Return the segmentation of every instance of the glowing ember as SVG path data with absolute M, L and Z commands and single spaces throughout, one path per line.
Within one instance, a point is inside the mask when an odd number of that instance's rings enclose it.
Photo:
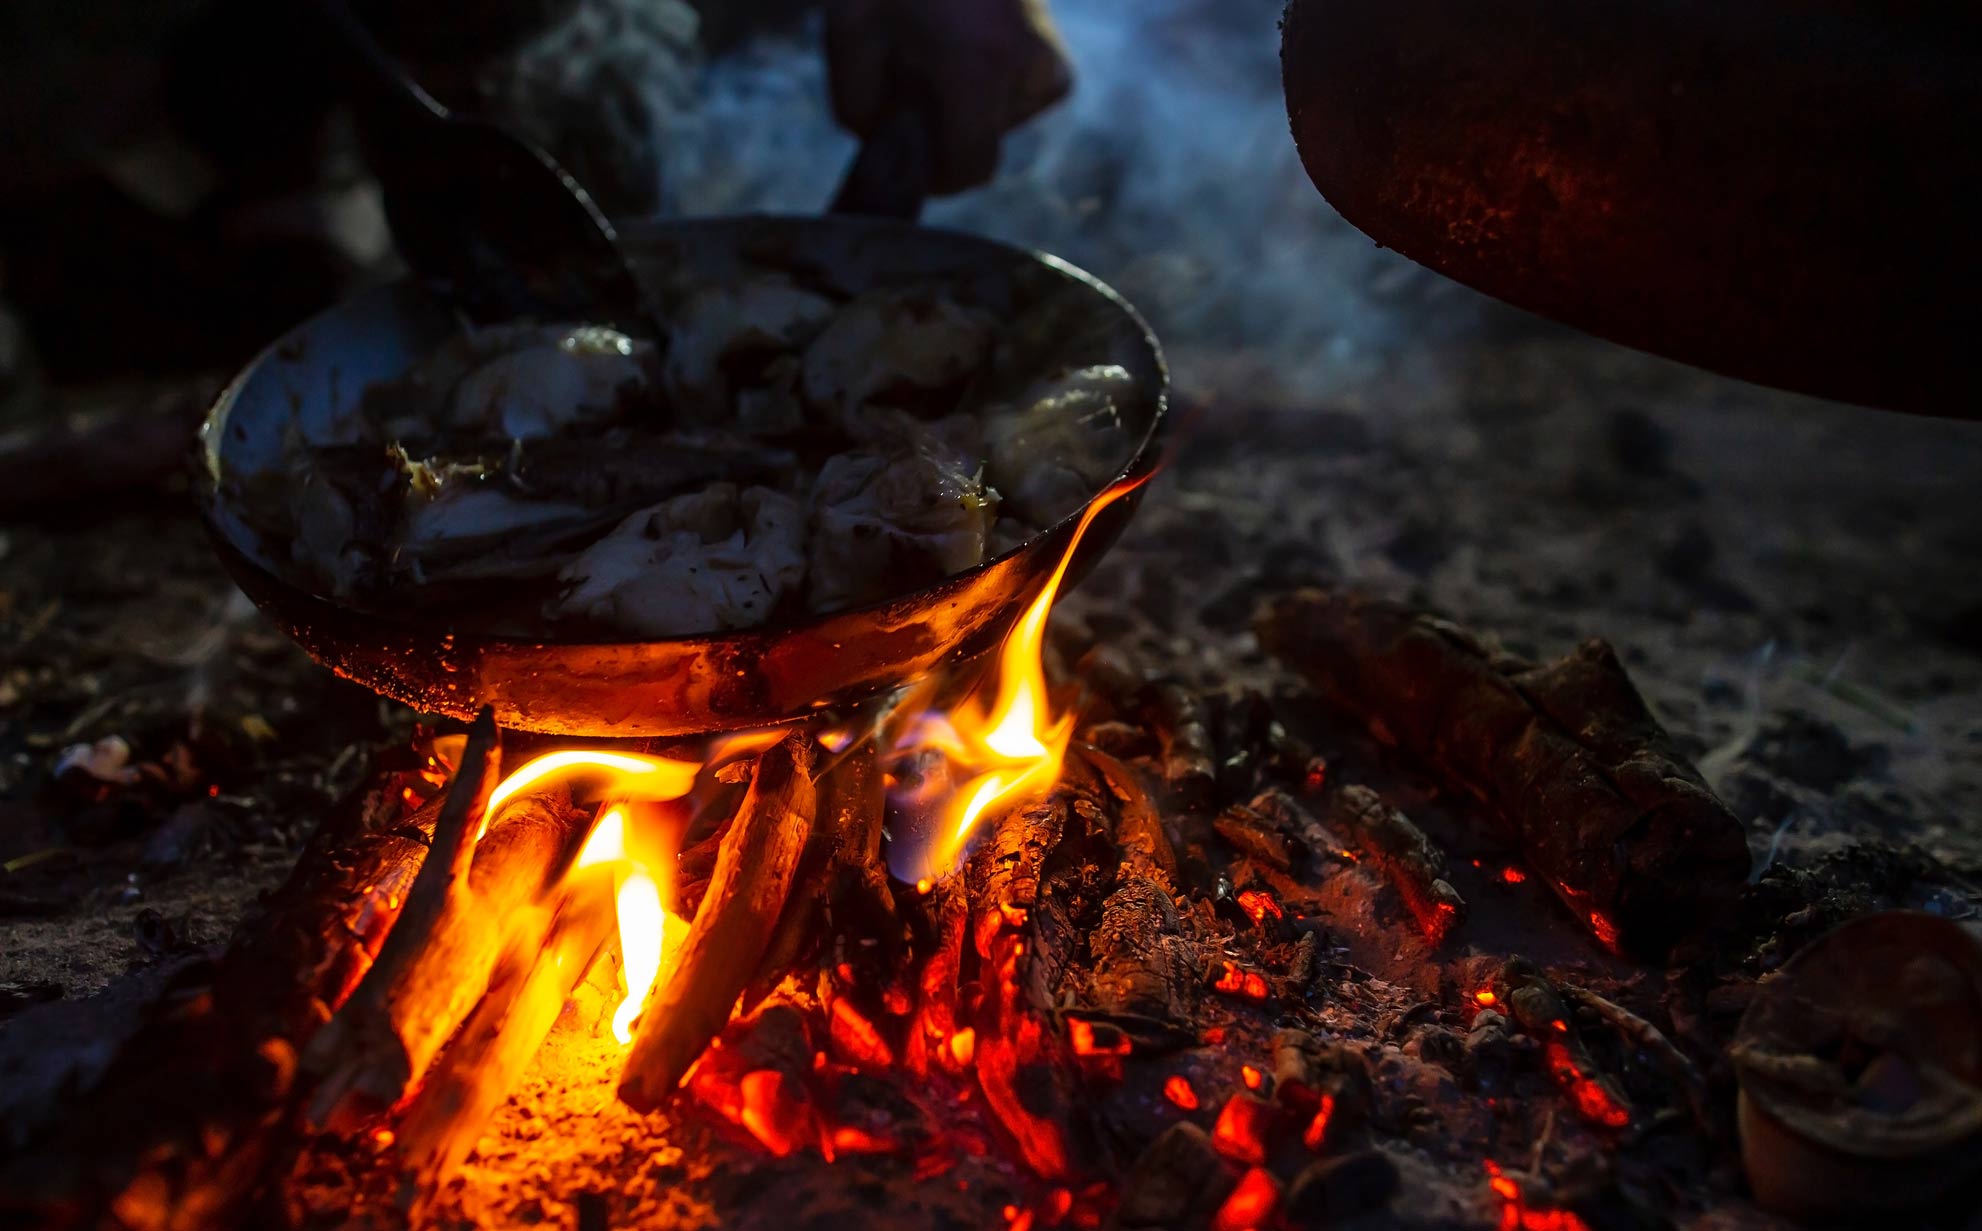
M 1231 962 L 1222 963 L 1221 975 L 1214 984 L 1214 990 L 1260 1001 L 1266 1000 L 1271 992 L 1263 976 L 1257 972 L 1243 970 Z
M 1600 912 L 1592 911 L 1589 917 L 1593 932 L 1606 948 L 1616 951 L 1620 949 L 1620 934 L 1615 924 L 1606 916 Z
M 1489 1186 L 1502 1202 L 1497 1226 L 1503 1231 L 1591 1231 L 1588 1222 L 1572 1210 L 1559 1208 L 1543 1209 L 1530 1205 L 1520 1186 L 1490 1159 L 1484 1163 L 1489 1179 Z
M 1311 1151 L 1320 1152 L 1325 1144 L 1328 1129 L 1335 1105 L 1334 1095 L 1327 1093 L 1322 1093 L 1317 1110 L 1304 1130 L 1302 1139 L 1305 1147 Z
M 1005 640 L 998 654 L 995 689 L 987 699 L 981 687 L 945 718 L 933 716 L 914 725 L 898 750 L 929 749 L 940 751 L 955 771 L 952 780 L 962 780 L 935 847 L 929 854 L 929 868 L 938 875 L 956 862 L 979 819 L 995 806 L 1016 806 L 1045 792 L 1056 781 L 1073 725 L 1072 715 L 1052 713 L 1044 669 L 1043 650 L 1048 618 L 1074 553 L 1096 515 L 1146 482 L 1146 476 L 1122 482 L 1102 493 L 1085 511 L 1061 560 L 1037 596 Z
M 1550 1074 L 1560 1087 L 1567 1092 L 1581 1115 L 1591 1122 L 1612 1128 L 1622 1128 L 1631 1124 L 1630 1112 L 1614 1100 L 1601 1082 L 1580 1068 L 1568 1046 L 1560 1038 L 1551 1038 L 1544 1044 L 1544 1063 Z M 1566 1024 L 1557 1022 L 1556 1029 L 1566 1034 Z
M 1214 1231 L 1247 1231 L 1268 1226 L 1278 1202 L 1280 1193 L 1278 1181 L 1260 1166 L 1254 1166 L 1245 1173 L 1215 1215 L 1212 1224 Z
M 1502 878 L 1505 883 L 1512 884 L 1524 883 L 1527 878 L 1526 873 L 1516 866 L 1508 865 L 1502 872 Z
M 1233 1095 L 1222 1108 L 1213 1128 L 1212 1141 L 1217 1152 L 1235 1162 L 1255 1166 L 1263 1164 L 1267 1151 L 1270 1109 L 1265 1102 L 1247 1095 Z
M 1494 1006 L 1497 1002 L 1497 995 L 1491 988 L 1482 988 L 1474 993 L 1472 998 L 1476 1004 L 1484 1008 Z
M 1285 917 L 1282 908 L 1270 893 L 1257 890 L 1248 890 L 1238 894 L 1237 903 L 1257 925 L 1262 925 L 1268 916 L 1278 919 Z
M 1111 1056 L 1124 1057 L 1133 1053 L 1132 1041 L 1118 1029 L 1106 1026 L 1098 1031 L 1094 1023 L 1071 1017 L 1068 1021 L 1070 1041 L 1073 1050 L 1077 1056 Z
M 1163 1088 L 1163 1094 L 1174 1105 L 1184 1110 L 1195 1110 L 1199 1108 L 1200 1101 L 1194 1089 L 1186 1078 L 1180 1075 L 1172 1075 L 1166 1081 Z
M 1250 1065 L 1243 1065 L 1241 1071 L 1242 1080 L 1249 1090 L 1258 1090 L 1263 1083 L 1263 1075 L 1260 1070 Z

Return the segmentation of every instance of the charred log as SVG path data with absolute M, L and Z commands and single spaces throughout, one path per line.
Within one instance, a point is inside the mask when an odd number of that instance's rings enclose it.
M 1541 666 L 1499 653 L 1455 625 L 1367 596 L 1304 589 L 1267 605 L 1255 622 L 1262 644 L 1300 671 L 1329 701 L 1357 715 L 1379 740 L 1397 746 L 1482 803 L 1504 838 L 1521 849 L 1573 912 L 1607 947 L 1651 958 L 1721 915 L 1743 882 L 1749 860 L 1741 827 L 1683 758 L 1650 713 L 1609 647 L 1593 640 L 1559 661 Z
M 1209 710 L 1201 696 L 1173 681 L 1158 681 L 1145 686 L 1140 698 L 1143 723 L 1157 733 L 1162 748 L 1161 767 L 1167 795 L 1188 810 L 1205 810 L 1214 806 L 1218 791 L 1218 759 Z

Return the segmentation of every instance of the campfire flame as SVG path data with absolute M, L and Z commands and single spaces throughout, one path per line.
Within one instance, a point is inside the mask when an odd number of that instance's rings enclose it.
M 664 955 L 674 947 L 667 942 L 686 925 L 664 911 L 660 885 L 649 865 L 632 857 L 626 839 L 626 812 L 617 805 L 603 812 L 580 854 L 576 868 L 608 864 L 625 865 L 615 869 L 615 901 L 622 958 L 622 973 L 629 992 L 613 1015 L 611 1027 L 615 1037 L 623 1046 L 632 1043 L 634 1025 L 659 977 Z
M 688 795 L 703 767 L 702 763 L 595 750 L 574 749 L 555 752 L 532 760 L 504 779 L 492 794 L 484 817 L 495 814 L 503 801 L 560 776 L 585 778 L 616 800 L 602 812 L 580 851 L 573 871 L 612 864 L 623 975 L 629 992 L 612 1019 L 612 1032 L 622 1045 L 631 1044 L 634 1024 L 659 978 L 664 958 L 685 931 L 687 924 L 664 909 L 658 866 L 638 856 L 628 836 L 628 802 L 662 802 Z M 722 752 L 753 749 L 759 741 L 747 738 L 725 742 Z
M 956 863 L 979 820 L 996 806 L 1015 806 L 1046 792 L 1057 780 L 1074 724 L 1073 714 L 1054 714 L 1045 676 L 1043 655 L 1048 619 L 1066 573 L 1085 533 L 1101 511 L 1147 482 L 1147 475 L 1118 482 L 1087 507 L 1063 556 L 1032 604 L 1007 636 L 998 654 L 995 689 L 986 697 L 982 686 L 947 716 L 934 716 L 913 725 L 898 749 L 928 748 L 940 751 L 953 768 L 952 780 L 964 779 L 927 862 L 932 873 L 939 876 Z

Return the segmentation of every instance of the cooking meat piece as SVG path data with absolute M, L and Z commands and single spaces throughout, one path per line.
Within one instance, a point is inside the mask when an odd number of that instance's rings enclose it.
M 770 489 L 719 484 L 637 512 L 563 568 L 558 576 L 572 587 L 545 609 L 551 620 L 585 617 L 642 637 L 668 637 L 761 625 L 782 596 L 799 585 L 805 570 L 802 513 L 796 501 Z
M 960 388 L 984 363 L 995 339 L 996 321 L 989 313 L 960 303 L 937 286 L 923 285 L 868 292 L 845 305 L 805 351 L 802 389 L 808 402 L 839 417 L 871 403 L 925 404 L 931 395 Z
M 570 504 L 529 499 L 500 483 L 470 480 L 447 485 L 428 499 L 409 495 L 389 563 L 391 571 L 409 574 L 416 582 L 538 576 L 551 572 L 568 554 L 559 547 L 588 533 L 596 534 L 617 515 Z
M 1119 365 L 1098 365 L 1063 371 L 1037 383 L 1011 405 L 986 409 L 983 431 L 988 449 L 988 476 L 1003 498 L 1006 512 L 1016 514 L 1039 529 L 1051 525 L 1084 503 L 1127 456 L 1129 446 L 1118 405 L 1133 393 L 1135 381 L 1128 371 Z
M 477 360 L 449 391 L 446 423 L 451 428 L 514 440 L 535 440 L 584 424 L 596 424 L 615 417 L 627 393 L 649 387 L 654 346 L 600 325 L 503 325 L 476 333 L 470 344 Z M 443 378 L 459 364 L 451 354 L 436 358 L 436 374 Z
M 820 613 L 863 604 L 923 585 L 982 562 L 998 498 L 983 485 L 975 450 L 963 450 L 942 433 L 924 431 L 909 437 L 891 453 L 869 448 L 835 456 L 824 465 L 814 491 L 808 574 L 808 606 Z
M 757 356 L 768 362 L 783 354 L 795 354 L 825 326 L 837 306 L 834 300 L 799 287 L 785 278 L 765 278 L 705 287 L 691 294 L 674 320 L 662 380 L 678 423 L 703 426 L 730 420 L 734 393 L 732 365 L 739 359 Z

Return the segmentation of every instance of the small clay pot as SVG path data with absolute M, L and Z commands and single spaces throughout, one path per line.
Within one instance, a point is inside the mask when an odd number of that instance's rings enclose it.
M 1729 1052 L 1742 1086 L 1737 1110 L 1744 1165 L 1756 1198 L 1773 1211 L 1817 1222 L 1926 1205 L 1982 1171 L 1982 938 L 1960 925 L 1920 912 L 1886 912 L 1848 921 L 1811 944 L 1758 989 Z

